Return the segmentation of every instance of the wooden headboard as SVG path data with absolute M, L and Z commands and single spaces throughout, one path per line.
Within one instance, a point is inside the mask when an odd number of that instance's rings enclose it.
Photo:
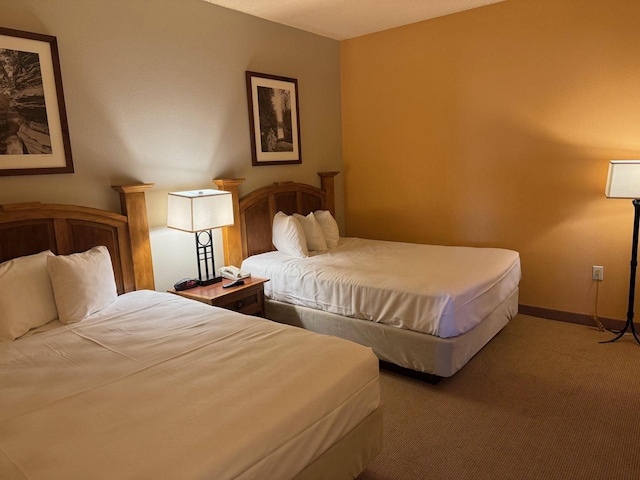
M 232 192 L 235 224 L 222 229 L 226 265 L 240 266 L 243 260 L 249 256 L 274 250 L 272 242 L 272 223 L 275 215 L 279 210 L 289 215 L 296 213 L 304 215 L 317 210 L 329 210 L 335 217 L 335 193 L 334 178 L 340 172 L 318 172 L 321 184 L 320 188 L 305 184 L 290 182 L 278 182 L 259 188 L 239 199 L 238 187 L 245 179 L 217 179 L 213 180 L 219 189 Z
M 154 185 L 152 183 L 111 187 L 120 193 L 122 214 L 115 213 L 88 207 L 68 205 L 42 204 L 38 202 L 0 205 L 0 262 L 50 249 L 53 253 L 62 255 L 85 251 L 95 246 L 103 245 L 108 248 L 111 256 L 117 288 L 119 294 L 140 289 L 154 289 L 154 283 L 146 208 L 145 192 Z

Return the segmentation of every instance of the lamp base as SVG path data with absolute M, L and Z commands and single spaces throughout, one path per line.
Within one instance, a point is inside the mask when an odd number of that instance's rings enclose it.
M 628 329 L 633 336 L 637 343 L 640 344 L 640 339 L 637 333 L 632 319 L 628 318 L 626 323 L 623 329 L 618 331 L 609 329 L 606 329 L 617 336 L 610 340 L 598 342 L 601 343 L 610 343 L 614 342 L 623 337 Z
M 218 277 L 212 277 L 201 279 L 198 280 L 198 285 L 201 286 L 206 286 L 217 283 L 221 282 L 224 278 L 220 276 Z

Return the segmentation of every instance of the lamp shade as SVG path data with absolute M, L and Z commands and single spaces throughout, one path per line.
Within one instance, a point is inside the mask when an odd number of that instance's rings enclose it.
M 640 199 L 640 160 L 611 160 L 609 167 L 605 195 L 610 198 L 621 198 Z
M 230 225 L 234 223 L 232 196 L 230 192 L 210 189 L 176 192 L 170 192 L 168 196 L 167 227 L 188 232 L 198 232 Z

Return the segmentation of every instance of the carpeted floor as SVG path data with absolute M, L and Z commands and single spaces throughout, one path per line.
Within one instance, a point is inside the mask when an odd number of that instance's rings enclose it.
M 595 328 L 519 315 L 458 373 L 433 385 L 382 370 L 381 376 L 385 437 L 383 450 L 357 480 L 464 479 L 640 479 L 640 346 L 631 338 L 624 338 L 613 344 L 598 344 L 613 336 Z

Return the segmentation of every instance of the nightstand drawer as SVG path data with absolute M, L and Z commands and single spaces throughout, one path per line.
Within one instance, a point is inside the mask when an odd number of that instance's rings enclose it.
M 214 305 L 227 309 L 236 311 L 245 314 L 253 314 L 262 313 L 261 296 L 258 292 L 254 292 L 248 295 L 241 295 L 245 292 L 239 292 L 239 295 L 233 295 L 234 298 L 230 295 L 220 298 L 219 301 L 214 302 Z

